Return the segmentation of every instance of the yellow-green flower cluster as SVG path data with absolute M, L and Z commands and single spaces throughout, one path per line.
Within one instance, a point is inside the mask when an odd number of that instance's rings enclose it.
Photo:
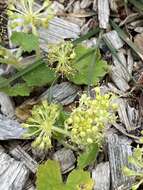
M 100 147 L 101 145 L 103 140 L 105 128 L 105 125 L 110 123 L 111 124 L 115 122 L 116 118 L 115 114 L 113 111 L 117 109 L 117 105 L 112 103 L 113 98 L 114 98 L 113 94 L 109 93 L 104 95 L 101 95 L 99 87 L 98 87 L 96 88 L 95 89 L 96 95 L 96 99 L 92 99 L 85 94 L 83 94 L 79 102 L 79 106 L 78 107 L 74 109 L 69 118 L 66 122 L 66 127 L 71 130 L 71 137 L 72 141 L 76 143 L 80 146 L 87 146 L 93 143 L 97 143 Z
M 4 47 L 0 45 L 0 63 L 6 64 L 10 64 L 16 67 L 20 66 L 20 62 L 21 58 L 19 54 L 18 56 L 18 50 L 15 52 L 11 52 L 11 50 Z
M 52 8 L 51 9 L 51 4 L 49 0 L 45 0 L 42 6 L 39 5 L 39 9 L 35 8 L 35 0 L 16 0 L 12 1 L 10 0 L 9 5 L 8 14 L 11 20 L 13 20 L 12 24 L 11 25 L 12 28 L 17 28 L 15 27 L 19 26 L 23 27 L 23 31 L 25 32 L 29 32 L 29 29 L 31 29 L 33 34 L 37 35 L 37 28 L 41 26 L 43 27 L 47 27 L 49 22 L 53 17 L 54 16 L 54 12 Z M 19 21 L 17 20 L 20 19 Z
M 74 47 L 72 43 L 73 42 L 68 41 L 67 42 L 63 42 L 56 45 L 51 45 L 49 46 L 48 61 L 49 65 L 53 66 L 56 65 L 55 67 L 55 71 L 63 76 L 66 76 L 67 78 L 71 75 L 73 75 L 75 71 L 74 66 L 74 60 L 76 56 Z
M 124 175 L 132 177 L 131 176 L 137 177 L 136 178 L 137 181 L 136 182 L 132 187 L 132 190 L 136 190 L 141 186 L 139 185 L 143 184 L 143 148 L 140 148 L 138 145 L 137 148 L 134 149 L 132 156 L 131 155 L 128 159 L 128 161 L 132 166 L 132 168 L 136 168 L 134 170 L 129 168 L 126 165 L 123 169 L 123 171 Z
M 60 113 L 60 109 L 59 105 L 53 103 L 49 104 L 48 103 L 47 101 L 43 101 L 41 105 L 35 105 L 32 110 L 31 117 L 21 126 L 24 128 L 28 128 L 27 137 L 32 136 L 37 136 L 37 137 L 33 143 L 32 145 L 35 147 L 37 147 L 40 149 L 47 149 L 51 147 L 51 141 L 52 131 L 54 127 L 54 125 Z M 26 134 L 25 135 L 26 137 Z

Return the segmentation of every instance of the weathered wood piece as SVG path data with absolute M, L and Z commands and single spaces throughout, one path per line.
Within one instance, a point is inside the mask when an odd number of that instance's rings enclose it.
M 125 92 L 130 89 L 130 87 L 124 78 L 122 78 L 120 70 L 118 70 L 118 68 L 114 66 L 112 66 L 111 71 L 111 77 L 116 86 L 122 91 Z
M 80 34 L 80 27 L 76 24 L 73 23 L 60 18 L 55 17 L 51 22 L 50 20 L 49 27 L 47 29 L 43 28 L 40 28 L 39 31 L 41 47 L 44 51 L 48 51 L 47 43 L 58 43 L 64 40 L 65 39 L 77 39 Z
M 132 155 L 131 144 L 130 146 L 131 141 L 129 141 L 129 139 L 123 137 L 119 137 L 118 135 L 111 133 L 113 134 L 108 134 L 107 139 L 108 144 L 109 160 L 110 165 L 111 177 L 112 190 L 129 190 L 134 182 L 134 177 L 128 177 L 123 174 L 122 168 L 125 166 L 130 167 L 128 168 L 133 168 L 133 166 L 129 165 L 128 161 L 128 157 Z
M 111 69 L 111 77 L 116 86 L 122 91 L 125 92 L 128 90 L 129 90 L 130 86 L 128 84 L 129 80 L 130 82 L 132 70 L 131 69 L 133 65 L 132 66 L 133 63 L 129 61 L 127 63 L 127 61 L 123 52 L 124 51 L 119 51 L 117 54 L 117 55 L 119 59 L 118 61 L 117 58 L 113 57 L 113 62 L 114 64 Z M 128 65 L 129 64 L 130 64 L 132 65 Z
M 82 0 L 80 5 L 81 9 L 83 9 L 87 8 L 92 4 L 92 0 Z
M 19 123 L 16 121 L 8 118 L 2 115 L 0 115 L 0 140 L 18 139 L 22 139 L 22 136 L 25 131 L 25 129 L 21 128 Z
M 29 170 L 34 173 L 36 173 L 36 169 L 38 164 L 33 158 L 32 160 L 32 157 L 24 151 L 22 147 L 18 145 L 18 146 L 10 151 L 10 154 L 17 160 L 21 161 L 21 163 L 24 163 Z
M 2 113 L 8 117 L 11 118 L 15 115 L 15 111 L 14 104 L 10 98 L 9 96 L 2 92 L 0 92 L 0 107 L 1 113 Z
M 9 155 L 5 153 L 4 149 L 0 146 L 0 189 L 3 190 L 22 190 L 29 175 L 28 169 L 24 166 L 24 164 L 18 161 L 17 161 L 9 156 Z
M 128 132 L 127 131 L 124 126 L 125 125 L 121 124 L 115 123 L 114 126 L 114 128 L 118 130 L 119 132 L 128 137 L 132 139 L 136 142 L 139 143 L 139 137 L 135 135 L 131 134 Z
M 95 182 L 94 190 L 110 190 L 110 169 L 109 162 L 104 162 L 106 163 L 101 163 L 97 165 L 97 166 L 92 172 L 92 178 Z
M 117 1 L 119 0 L 109 0 L 111 10 L 115 12 L 119 11 L 118 10 L 118 8 Z
M 111 30 L 113 31 L 107 32 L 108 33 L 104 34 L 104 38 L 116 49 L 118 50 L 119 49 L 122 47 L 123 47 L 124 43 L 123 42 L 116 31 L 115 30 Z
M 23 189 L 24 190 L 36 190 L 36 189 L 31 180 L 29 179 L 28 179 Z
M 40 37 L 40 46 L 43 51 L 48 52 L 48 47 L 47 47 L 49 43 L 58 43 L 64 40 L 65 39 L 75 39 L 79 37 L 81 30 L 80 32 L 80 28 L 78 25 L 61 18 L 55 17 L 49 22 L 48 28 L 39 28 L 38 32 Z M 12 31 L 10 27 L 8 27 L 9 33 L 9 37 L 10 37 L 13 31 L 21 31 L 22 28 L 18 27 Z M 35 10 L 36 10 L 40 8 L 40 5 L 36 3 L 35 4 Z M 17 0 L 17 8 L 21 8 Z M 17 22 L 21 22 L 20 18 L 19 21 L 17 18 Z M 10 20 L 9 24 L 9 26 L 11 22 Z M 11 46 L 12 48 L 12 43 Z
M 130 48 L 127 52 L 127 65 L 128 67 L 127 68 L 130 75 L 132 74 L 134 62 L 133 57 L 131 53 L 131 52 Z
M 108 0 L 98 0 L 98 16 L 99 24 L 100 28 L 107 29 L 109 22 L 109 17 L 110 13 L 109 2 Z
M 60 162 L 61 170 L 63 174 L 64 174 L 72 170 L 75 166 L 74 163 L 75 165 L 76 159 L 74 155 L 72 150 L 64 148 L 60 150 L 58 150 L 58 151 L 54 153 L 53 158 L 55 160 Z
M 117 98 L 115 102 L 116 102 L 119 108 L 118 109 L 118 114 L 121 122 L 125 125 L 126 129 L 128 132 L 132 131 L 141 126 L 141 118 L 140 120 L 138 109 L 137 111 L 134 107 L 130 107 L 130 106 L 127 101 L 128 100 L 121 98 Z
M 41 95 L 39 99 L 41 100 L 48 99 L 50 95 L 52 99 L 56 102 L 58 102 L 62 104 L 63 105 L 67 105 L 71 103 L 75 100 L 76 97 L 78 92 L 79 92 L 79 88 L 77 86 L 70 84 L 72 83 L 66 82 L 64 82 L 60 84 L 57 84 L 46 91 Z
M 93 5 L 93 10 L 96 11 L 97 11 L 98 7 L 98 0 L 94 0 Z

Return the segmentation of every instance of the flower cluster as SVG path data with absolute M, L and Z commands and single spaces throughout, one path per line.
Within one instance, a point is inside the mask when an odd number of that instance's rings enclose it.
M 74 60 L 76 56 L 73 44 L 69 41 L 65 42 L 63 42 L 56 45 L 51 45 L 49 46 L 48 61 L 49 65 L 53 66 L 56 65 L 55 70 L 56 72 L 61 74 L 62 76 L 66 76 L 67 78 L 71 75 L 73 75 L 75 71 L 74 66 Z
M 18 0 L 20 1 L 14 0 L 16 1 L 10 1 L 9 3 L 8 14 L 9 18 L 14 22 L 11 23 L 11 27 L 13 28 L 17 28 L 15 27 L 20 26 L 22 27 L 24 32 L 28 32 L 30 28 L 31 29 L 33 34 L 37 35 L 37 27 L 43 26 L 41 27 L 47 27 L 49 22 L 53 17 L 54 15 L 52 7 L 51 9 L 51 4 L 49 0 L 45 0 L 42 6 L 39 6 L 39 10 L 35 5 L 35 1 L 33 0 Z M 18 8 L 17 6 L 18 4 Z M 19 20 L 21 21 L 18 21 Z
M 92 99 L 85 94 L 83 94 L 79 102 L 79 106 L 73 110 L 73 111 L 68 119 L 65 124 L 68 129 L 71 129 L 71 137 L 72 141 L 76 143 L 80 146 L 87 146 L 93 143 L 95 143 L 101 146 L 103 139 L 104 135 L 105 125 L 110 123 L 111 124 L 115 122 L 116 118 L 115 114 L 113 111 L 117 109 L 117 105 L 112 103 L 113 98 L 114 98 L 113 94 L 109 93 L 104 95 L 101 95 L 99 86 L 95 89 L 96 95 L 96 99 Z
M 140 148 L 138 145 L 138 147 L 134 149 L 132 156 L 129 157 L 128 160 L 131 165 L 132 163 L 132 166 L 135 166 L 131 168 L 136 168 L 134 170 L 129 168 L 126 166 L 123 168 L 123 173 L 127 176 L 131 176 L 129 177 L 133 176 L 136 177 L 137 182 L 132 186 L 132 190 L 136 190 L 141 186 L 139 185 L 143 184 L 143 148 Z
M 35 105 L 32 110 L 31 117 L 23 124 L 22 125 L 23 128 L 28 128 L 27 136 L 26 134 L 24 135 L 28 137 L 31 136 L 37 136 L 37 137 L 33 143 L 32 145 L 35 147 L 37 147 L 40 149 L 47 149 L 51 147 L 51 143 L 52 129 L 54 128 L 54 124 L 55 124 L 58 118 L 60 113 L 60 109 L 59 105 L 53 103 L 49 104 L 48 103 L 47 101 L 43 101 L 41 105 Z
M 18 49 L 14 52 L 11 51 L 11 50 L 4 47 L 0 45 L 0 63 L 6 64 L 10 64 L 16 67 L 20 66 L 21 56 L 22 55 L 19 55 Z

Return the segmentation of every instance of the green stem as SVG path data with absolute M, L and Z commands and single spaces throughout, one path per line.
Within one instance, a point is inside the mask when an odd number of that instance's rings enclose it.
M 71 137 L 70 133 L 67 131 L 61 128 L 55 127 L 53 125 L 52 130 L 54 131 L 67 136 L 70 137 Z
M 75 147 L 67 143 L 63 140 L 57 140 L 65 147 L 71 149 L 74 151 L 78 151 L 78 148 Z

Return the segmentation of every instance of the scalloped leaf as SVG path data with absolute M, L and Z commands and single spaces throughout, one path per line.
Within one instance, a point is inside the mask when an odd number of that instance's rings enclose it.
M 28 34 L 23 32 L 13 32 L 11 38 L 12 43 L 14 43 L 14 44 L 22 47 L 23 51 L 30 52 L 34 51 L 32 50 L 37 50 L 39 46 L 39 41 L 38 37 L 32 34 Z
M 37 190 L 76 190 L 92 190 L 93 186 L 93 181 L 90 177 L 90 173 L 82 170 L 74 170 L 69 174 L 66 185 L 62 180 L 62 176 L 60 170 L 60 166 L 58 162 L 50 160 L 44 163 L 46 164 L 42 164 L 38 167 L 36 184 L 37 186 Z
M 90 164 L 95 160 L 96 160 L 97 155 L 99 151 L 98 145 L 96 144 L 92 144 L 94 145 L 89 146 L 89 148 L 85 150 L 85 152 L 81 154 L 80 155 L 78 158 L 77 163 L 78 161 L 77 166 L 81 169 L 82 169 L 89 165 Z
M 77 71 L 70 79 L 72 82 L 78 85 L 82 85 L 83 84 L 88 85 L 88 84 L 92 85 L 96 85 L 105 75 L 108 71 L 108 67 L 107 62 L 102 59 L 101 60 L 100 51 L 98 50 L 95 51 L 93 48 L 87 48 L 83 46 L 79 45 L 78 45 L 75 50 L 77 57 L 74 65 Z
M 90 173 L 82 170 L 80 169 L 78 170 L 74 170 L 69 174 L 66 185 L 67 185 L 67 190 L 92 190 L 94 184 L 93 181 L 90 176 Z
M 32 86 L 41 86 L 46 84 L 50 84 L 56 79 L 56 75 L 54 71 L 49 68 L 46 64 L 44 64 L 40 65 L 40 66 L 36 68 L 32 71 L 26 74 L 22 77 L 27 84 L 27 85 L 31 87 Z

